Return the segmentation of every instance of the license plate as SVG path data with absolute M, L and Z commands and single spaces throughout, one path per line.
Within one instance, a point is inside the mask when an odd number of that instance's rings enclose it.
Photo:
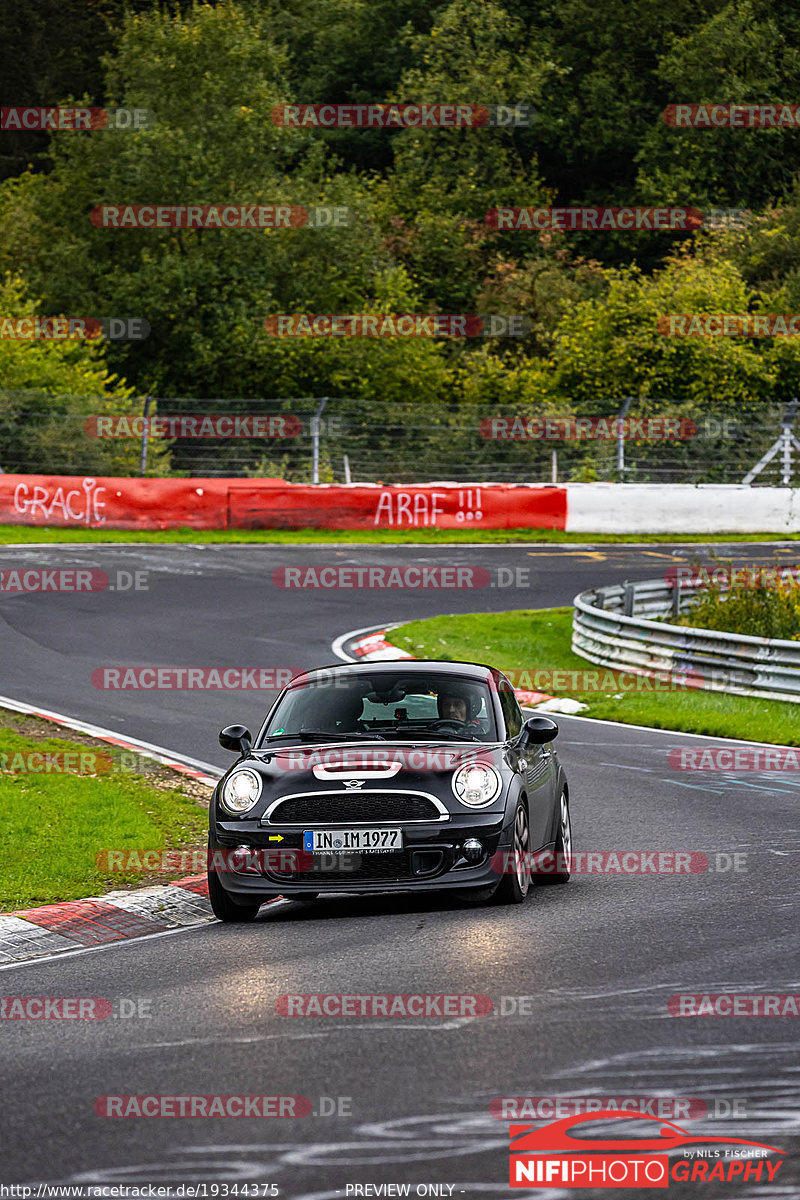
M 401 829 L 358 828 L 358 829 L 322 830 L 306 830 L 303 834 L 303 851 L 316 853 L 350 851 L 371 852 L 387 852 L 403 850 L 403 835 Z
M 357 852 L 318 852 L 314 857 L 311 865 L 308 869 L 308 873 L 314 875 L 323 875 L 336 872 L 341 874 L 354 873 L 362 866 L 362 855 Z

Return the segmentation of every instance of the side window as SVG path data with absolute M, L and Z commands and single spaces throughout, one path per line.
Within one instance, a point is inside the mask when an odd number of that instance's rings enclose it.
M 513 738 L 520 732 L 523 722 L 523 716 L 513 691 L 508 683 L 500 680 L 499 687 L 499 697 L 508 737 Z

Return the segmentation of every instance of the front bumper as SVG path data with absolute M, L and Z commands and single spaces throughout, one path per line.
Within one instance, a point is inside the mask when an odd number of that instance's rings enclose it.
M 496 884 L 499 878 L 491 862 L 495 853 L 510 849 L 512 821 L 505 822 L 504 811 L 455 813 L 447 823 L 403 825 L 404 845 L 402 852 L 341 855 L 311 855 L 302 851 L 302 829 L 259 826 L 258 821 L 214 821 L 210 838 L 211 862 L 225 891 L 246 901 L 260 895 L 337 892 L 359 893 L 480 887 Z M 475 864 L 465 862 L 460 849 L 469 838 L 478 838 L 484 849 L 484 857 Z M 230 870 L 230 850 L 245 846 L 252 850 L 247 870 Z M 269 837 L 282 839 L 278 845 Z

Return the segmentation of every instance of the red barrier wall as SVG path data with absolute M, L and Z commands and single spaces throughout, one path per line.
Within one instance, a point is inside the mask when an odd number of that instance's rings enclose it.
M 141 479 L 96 477 L 0 475 L 0 522 L 15 524 L 128 529 L 164 529 L 183 526 L 201 529 L 226 528 L 228 481 L 200 479 Z
M 474 527 L 503 529 L 523 526 L 564 529 L 566 525 L 566 490 L 558 487 L 501 485 L 465 486 L 434 484 L 385 487 L 378 485 L 324 486 L 292 485 L 278 482 L 267 490 L 254 486 L 231 489 L 229 503 L 229 524 L 237 528 L 269 528 L 390 529 L 436 527 L 444 530 Z
M 134 529 L 161 529 L 188 527 L 197 529 L 266 528 L 393 529 L 435 527 L 443 529 L 531 527 L 565 529 L 567 504 L 565 488 L 546 486 L 425 484 L 391 488 L 380 485 L 321 486 L 297 485 L 274 479 L 142 479 L 136 478 L 0 475 L 0 523 L 46 526 Z

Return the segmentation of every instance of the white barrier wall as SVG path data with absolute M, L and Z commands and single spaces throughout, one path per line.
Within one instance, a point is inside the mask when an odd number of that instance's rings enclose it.
M 800 532 L 800 489 L 725 485 L 572 483 L 564 485 L 568 493 L 566 531 L 593 533 L 711 533 Z

